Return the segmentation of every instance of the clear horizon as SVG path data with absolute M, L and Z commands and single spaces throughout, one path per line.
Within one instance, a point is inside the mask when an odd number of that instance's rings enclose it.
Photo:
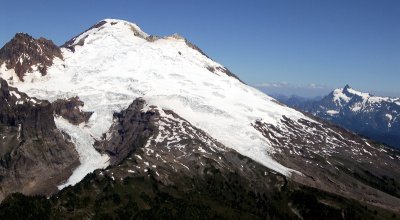
M 36 37 L 42 36 L 60 45 L 104 18 L 117 18 L 137 23 L 146 33 L 163 36 L 179 33 L 198 46 L 212 58 L 227 67 L 248 84 L 270 93 L 293 94 L 304 96 L 322 96 L 334 88 L 340 88 L 347 84 L 358 90 L 382 96 L 400 96 L 400 35 L 400 2 L 393 0 L 373 1 L 369 0 L 337 1 L 254 1 L 250 2 L 212 1 L 154 1 L 150 4 L 144 1 L 114 1 L 106 3 L 92 0 L 60 2 L 44 0 L 39 2 L 4 0 L 2 5 L 4 10 L 0 15 L 0 24 L 3 28 L 0 34 L 0 44 L 4 45 L 18 32 L 24 32 Z

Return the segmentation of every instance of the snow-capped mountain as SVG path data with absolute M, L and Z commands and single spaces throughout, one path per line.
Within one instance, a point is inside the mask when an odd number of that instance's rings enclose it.
M 46 77 L 31 72 L 24 76 L 24 82 L 13 81 L 13 85 L 32 96 L 53 101 L 62 97 L 78 96 L 85 104 L 82 110 L 94 112 L 87 125 L 82 129 L 82 133 L 99 139 L 107 132 L 113 121 L 113 113 L 126 109 L 134 99 L 141 97 L 150 105 L 172 110 L 208 133 L 212 134 L 221 142 L 279 172 L 289 175 L 291 170 L 284 167 L 268 156 L 274 150 L 265 138 L 252 127 L 251 123 L 259 119 L 276 126 L 283 115 L 296 120 L 306 116 L 292 109 L 275 103 L 273 99 L 231 77 L 226 74 L 226 68 L 210 59 L 188 45 L 187 41 L 178 35 L 174 35 L 154 40 L 137 26 L 131 23 L 115 20 L 104 20 L 87 31 L 72 40 L 62 51 L 64 60 L 55 58 L 54 65 L 49 68 Z
M 343 88 L 336 89 L 322 99 L 317 101 L 313 101 L 294 104 L 283 101 L 284 103 L 301 110 L 330 121 L 347 129 L 391 146 L 399 148 L 400 146 L 400 98 L 381 97 L 358 91 L 351 88 L 351 87 L 347 85 Z
M 288 181 L 351 198 L 386 209 L 399 211 L 400 188 L 376 187 L 394 179 L 393 186 L 398 186 L 400 158 L 398 152 L 379 145 L 281 104 L 274 99 L 243 83 L 225 67 L 211 59 L 196 46 L 177 34 L 165 37 L 150 36 L 134 24 L 123 20 L 107 19 L 102 21 L 65 43 L 60 49 L 61 56 L 47 56 L 52 65 L 46 65 L 46 75 L 35 68 L 27 68 L 26 72 L 19 74 L 11 65 L 9 55 L 1 58 L 0 76 L 28 95 L 52 102 L 57 128 L 70 137 L 79 155 L 80 164 L 58 189 L 77 184 L 88 174 L 98 169 L 91 177 L 96 178 L 108 177 L 108 181 L 123 182 L 132 177 L 151 177 L 161 186 L 179 185 L 193 179 L 192 185 L 210 175 L 221 174 L 224 179 L 236 175 L 245 188 L 269 194 L 278 186 L 281 191 Z M 20 64 L 28 56 L 15 55 L 21 57 Z M 278 178 L 278 184 L 270 179 Z

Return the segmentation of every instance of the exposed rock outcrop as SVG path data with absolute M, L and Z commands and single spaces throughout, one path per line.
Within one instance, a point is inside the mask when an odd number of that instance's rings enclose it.
M 76 97 L 78 96 L 66 99 L 58 99 L 52 103 L 52 105 L 55 114 L 62 117 L 70 122 L 70 123 L 75 125 L 79 125 L 80 123 L 87 122 L 92 114 L 92 112 L 86 112 L 81 110 L 80 108 L 84 106 L 84 102 L 79 99 L 79 97 Z
M 155 132 L 155 128 L 153 125 L 155 121 L 159 116 L 157 112 L 151 111 L 142 112 L 141 109 L 144 107 L 145 101 L 141 99 L 136 99 L 127 109 L 119 113 L 114 113 L 114 118 L 115 122 L 110 129 L 109 138 L 105 139 L 107 134 L 104 134 L 104 139 L 98 143 L 96 147 L 99 151 L 108 153 L 111 158 L 111 164 L 117 164 L 126 158 L 140 146 Z
M 28 195 L 36 194 L 49 195 L 57 191 L 56 185 L 65 180 L 71 175 L 72 171 L 79 163 L 78 155 L 73 144 L 56 127 L 53 116 L 53 108 L 49 102 L 30 97 L 14 88 L 8 86 L 5 80 L 0 79 L 0 171 L 0 201 L 7 195 L 14 192 L 21 192 Z
M 46 75 L 47 71 L 47 68 L 53 64 L 53 59 L 56 57 L 63 59 L 62 54 L 60 48 L 51 41 L 46 39 L 42 37 L 38 39 L 36 39 L 27 34 L 23 33 L 17 33 L 12 40 L 3 46 L 0 50 L 0 64 L 5 63 L 8 69 L 13 69 L 21 81 L 23 81 L 24 74 L 25 74 L 34 70 L 38 70 L 42 75 Z

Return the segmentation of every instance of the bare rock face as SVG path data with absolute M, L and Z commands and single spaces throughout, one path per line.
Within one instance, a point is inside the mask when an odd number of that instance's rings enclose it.
M 84 106 L 84 102 L 79 99 L 79 97 L 76 97 L 78 96 L 66 99 L 58 99 L 52 103 L 52 105 L 55 114 L 62 117 L 70 122 L 71 124 L 78 125 L 83 122 L 87 122 L 92 114 L 94 112 L 87 112 L 80 110 L 82 109 L 79 108 Z
M 30 97 L 14 88 L 8 86 L 5 80 L 0 79 L 0 157 L 0 201 L 9 194 L 15 192 L 21 192 L 28 195 L 36 194 L 49 195 L 57 191 L 56 186 L 71 175 L 72 171 L 79 163 L 78 155 L 73 145 L 56 127 L 53 116 L 53 108 L 49 102 Z
M 118 164 L 133 152 L 135 151 L 137 147 L 142 145 L 154 132 L 154 128 L 153 124 L 156 117 L 157 117 L 157 113 L 152 111 L 142 112 L 141 110 L 146 102 L 141 99 L 136 99 L 127 109 L 119 113 L 114 113 L 115 122 L 110 129 L 110 138 L 106 140 L 104 134 L 104 139 L 98 142 L 96 147 L 98 151 L 104 152 L 109 154 L 111 158 L 111 164 Z
M 7 69 L 14 69 L 17 75 L 22 82 L 23 80 L 24 74 L 33 71 L 35 66 L 42 75 L 46 75 L 47 71 L 47 68 L 53 64 L 53 59 L 56 57 L 63 59 L 60 48 L 51 41 L 46 39 L 42 37 L 38 39 L 36 39 L 27 34 L 21 33 L 17 33 L 12 40 L 3 46 L 0 50 L 0 64 L 5 62 Z

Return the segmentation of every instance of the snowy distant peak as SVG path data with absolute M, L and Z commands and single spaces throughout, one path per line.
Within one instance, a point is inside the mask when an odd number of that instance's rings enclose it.
M 362 102 L 364 106 L 365 103 L 371 104 L 378 104 L 383 102 L 394 103 L 398 105 L 400 105 L 400 98 L 383 97 L 371 95 L 370 93 L 361 92 L 356 90 L 352 88 L 348 85 L 347 84 L 344 88 L 336 89 L 331 93 L 331 97 L 334 103 L 338 106 L 342 106 L 345 104 L 352 102 Z
M 390 97 L 382 97 L 373 95 L 369 93 L 358 91 L 347 85 L 344 87 L 335 89 L 322 99 L 310 102 L 303 101 L 297 102 L 290 102 L 281 97 L 279 100 L 288 105 L 312 114 L 319 117 L 330 121 L 354 132 L 359 133 L 365 136 L 395 147 L 400 148 L 400 98 Z
M 340 119 L 344 115 L 368 115 L 369 118 L 377 118 L 379 124 L 385 127 L 379 129 L 392 130 L 395 123 L 399 124 L 400 114 L 400 98 L 383 97 L 371 95 L 370 93 L 361 92 L 353 89 L 347 84 L 344 88 L 336 89 L 327 97 L 323 99 L 323 102 L 319 106 L 324 110 L 320 111 L 323 117 L 327 116 L 330 118 L 335 117 Z M 370 124 L 376 124 L 378 122 L 364 122 L 366 125 Z M 312 108 L 311 112 L 315 112 L 316 110 Z M 365 120 L 366 117 L 360 120 Z M 374 114 L 374 117 L 370 116 Z
M 350 96 L 354 95 L 355 94 L 350 91 L 353 90 L 347 83 L 346 86 L 341 89 L 341 90 L 345 95 Z
M 360 101 L 364 103 L 368 102 L 377 103 L 375 102 L 388 101 L 394 101 L 399 99 L 395 99 L 387 97 L 382 97 L 374 96 L 369 93 L 362 92 L 355 90 L 347 84 L 344 88 L 335 89 L 332 93 L 331 97 L 334 103 L 338 106 L 343 106 L 343 105 L 348 103 L 351 101 Z
M 350 96 L 354 96 L 355 95 L 363 98 L 364 99 L 368 99 L 371 95 L 368 93 L 366 93 L 355 90 L 348 85 L 347 85 L 343 88 L 343 92 L 348 95 Z
M 7 75 L 9 77 L 6 77 L 2 74 L 3 78 L 15 77 L 20 79 L 22 81 L 25 74 L 30 72 L 37 71 L 44 75 L 47 73 L 47 67 L 51 66 L 55 57 L 62 59 L 62 55 L 60 49 L 53 42 L 42 37 L 36 39 L 29 35 L 25 33 L 17 33 L 13 38 L 0 49 L 0 64 L 2 67 L 2 73 L 7 70 L 13 70 L 13 72 Z
M 348 84 L 347 83 L 343 89 L 344 90 L 351 89 L 350 85 Z

